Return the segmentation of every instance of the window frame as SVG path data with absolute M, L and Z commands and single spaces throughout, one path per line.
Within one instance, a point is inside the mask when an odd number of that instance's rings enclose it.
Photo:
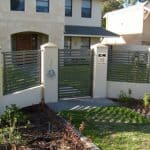
M 65 37 L 64 38 L 64 49 L 71 49 L 72 47 L 72 37 L 71 36 L 67 36 Z M 68 46 L 69 45 L 65 46 L 65 39 L 68 38 L 69 40 L 70 45 Z
M 36 0 L 36 12 L 39 13 L 49 13 L 50 11 L 50 1 L 49 0 L 45 1 L 40 0 Z M 38 10 L 38 4 L 37 6 L 38 2 L 47 2 L 48 3 L 47 7 L 48 7 L 47 11 L 42 11 Z
M 81 6 L 82 4 L 81 9 L 81 17 L 86 18 L 91 18 L 92 16 L 92 0 L 82 0 L 82 2 Z M 84 1 L 89 1 L 90 5 L 90 8 L 88 8 L 84 6 L 83 7 Z M 89 9 L 90 11 L 89 15 L 85 14 L 87 15 L 85 15 L 83 10 L 85 9 Z
M 13 5 L 14 0 L 10 0 L 10 10 L 13 11 L 18 11 L 22 12 L 25 11 L 25 0 L 20 0 L 24 2 L 22 2 L 23 4 L 23 9 L 19 9 L 15 8 L 14 10 Z M 18 0 L 19 2 L 21 1 L 19 0 Z
M 90 49 L 91 41 L 91 37 L 81 37 L 81 42 L 80 48 L 83 49 Z M 83 39 L 87 39 L 88 41 L 88 46 L 84 46 L 82 43 L 84 42 L 82 41 Z
M 70 0 L 71 2 L 71 6 L 69 7 L 70 6 L 66 6 L 66 0 L 65 1 L 65 16 L 68 17 L 72 17 L 72 7 L 73 9 L 72 4 L 73 4 L 72 0 Z M 66 7 L 67 7 L 71 8 L 68 10 L 71 10 L 71 13 L 68 15 L 66 12 Z

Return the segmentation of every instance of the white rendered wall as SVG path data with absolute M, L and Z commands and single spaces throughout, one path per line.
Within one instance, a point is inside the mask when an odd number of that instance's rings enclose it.
M 144 95 L 144 93 L 150 93 L 150 85 L 148 82 L 147 84 L 141 83 L 132 83 L 122 82 L 118 82 L 108 81 L 107 84 L 107 97 L 110 98 L 118 98 L 119 94 L 121 90 L 127 93 L 128 95 L 128 90 L 130 89 L 132 90 L 132 94 L 131 96 L 137 99 L 142 99 Z
M 111 31 L 120 35 L 137 34 L 142 34 L 143 32 L 143 25 L 144 9 L 143 5 L 134 5 L 136 6 L 131 6 L 127 8 L 122 9 L 111 12 L 106 15 L 106 29 Z
M 3 84 L 2 80 L 3 81 L 2 76 L 3 72 L 2 74 L 2 66 L 3 68 L 2 61 L 2 53 L 1 52 L 2 52 L 0 48 L 0 103 L 1 102 L 3 94 Z
M 82 1 L 80 0 L 72 0 L 73 4 L 72 2 L 72 17 L 65 17 L 65 24 L 68 25 L 73 25 L 88 26 L 94 26 L 98 27 L 101 26 L 101 22 L 102 8 L 102 4 L 104 4 L 99 1 L 101 0 L 92 0 L 92 17 L 90 18 L 85 18 L 81 17 L 81 11 Z
M 43 97 L 45 101 L 45 103 L 53 102 L 57 102 L 58 100 L 58 47 L 55 45 L 51 43 L 48 43 L 41 46 L 42 52 L 42 60 L 41 58 L 42 64 L 42 82 L 44 90 Z
M 42 13 L 36 12 L 36 0 L 25 0 L 25 11 L 11 11 L 10 8 L 10 0 L 6 0 L 2 1 L 2 0 L 0 2 L 0 44 L 3 50 L 8 51 L 12 50 L 11 49 L 11 35 L 15 33 L 22 32 L 28 32 L 28 31 L 41 33 L 46 34 L 49 36 L 49 41 L 56 43 L 59 47 L 59 48 L 63 48 L 64 44 L 64 0 L 50 0 L 50 6 L 49 13 Z
M 40 103 L 41 99 L 41 86 L 37 86 L 37 87 L 30 88 L 28 89 L 13 93 L 14 94 L 5 95 L 7 96 L 2 96 L 0 100 L 0 112 L 1 114 L 4 110 L 6 105 L 7 106 L 13 104 L 15 104 L 21 108 L 23 107 L 30 106 L 34 104 L 36 104 Z
M 108 51 L 108 47 L 100 44 L 101 43 L 93 45 L 92 44 L 91 48 L 94 52 L 94 58 L 93 75 L 93 98 L 106 98 L 107 94 L 107 67 Z M 105 57 L 100 57 L 100 55 L 105 55 Z

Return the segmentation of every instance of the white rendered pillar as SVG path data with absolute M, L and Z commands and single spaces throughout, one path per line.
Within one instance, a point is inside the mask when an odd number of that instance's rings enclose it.
M 94 63 L 93 72 L 94 70 L 93 77 L 93 98 L 106 98 L 107 96 L 107 70 L 108 54 L 108 47 L 100 44 L 96 44 L 96 45 L 91 46 L 91 48 L 94 52 Z
M 45 103 L 53 102 L 57 102 L 58 100 L 58 47 L 55 45 L 51 43 L 48 43 L 41 46 L 42 60 L 41 58 L 42 64 L 42 76 L 43 92 L 43 97 L 45 101 Z

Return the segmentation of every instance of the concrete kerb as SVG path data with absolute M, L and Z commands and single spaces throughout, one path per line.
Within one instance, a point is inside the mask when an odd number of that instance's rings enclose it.
M 49 109 L 50 110 L 60 111 L 65 110 L 77 110 L 75 109 L 76 107 L 78 111 L 78 109 L 77 106 L 84 109 L 85 108 L 89 108 L 89 107 L 93 108 L 98 107 L 110 106 L 114 106 L 118 105 L 110 100 L 101 98 L 97 98 L 99 99 L 85 99 L 68 100 L 60 101 L 56 103 L 51 103 L 47 104 L 47 106 Z M 69 122 L 63 118 L 61 116 L 62 121 L 66 126 L 70 125 L 72 129 L 76 136 L 77 134 L 80 140 L 85 146 L 87 149 L 94 150 L 100 150 L 100 148 L 99 148 L 86 137 L 81 134 L 78 129 L 77 129 Z M 68 106 L 68 107 L 66 106 L 67 104 Z M 59 106 L 59 110 L 58 108 Z M 60 108 L 61 106 L 61 110 Z M 63 108 L 64 106 L 64 110 Z
M 86 149 L 95 150 L 102 150 L 99 148 L 86 137 L 81 134 L 78 129 L 77 130 L 75 126 L 74 126 L 69 122 L 62 117 L 60 115 L 59 117 L 61 121 L 64 125 L 67 130 L 67 127 L 71 127 L 73 134 L 73 135 L 77 135 L 77 136 L 79 139 L 83 144 Z M 50 113 L 51 113 L 52 110 L 50 109 L 48 105 L 46 105 L 46 108 L 45 106 L 47 112 Z M 53 112 L 55 113 L 54 110 Z

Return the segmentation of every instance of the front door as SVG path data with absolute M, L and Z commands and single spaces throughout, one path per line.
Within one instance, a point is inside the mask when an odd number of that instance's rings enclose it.
M 26 50 L 36 50 L 37 48 L 37 35 L 35 34 L 29 34 L 25 33 L 27 34 L 20 34 L 16 35 L 16 49 L 17 51 Z

